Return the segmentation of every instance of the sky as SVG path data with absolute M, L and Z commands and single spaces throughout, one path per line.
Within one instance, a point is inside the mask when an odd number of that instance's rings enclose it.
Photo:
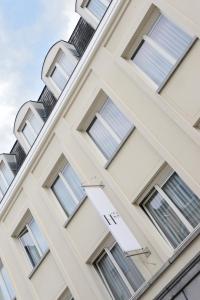
M 30 100 L 38 100 L 40 94 L 44 86 L 41 80 L 41 69 L 46 54 L 51 46 L 60 39 L 68 40 L 79 18 L 75 11 L 75 0 L 1 0 L 0 3 L 0 153 L 9 153 L 16 139 L 13 133 L 13 127 L 16 114 L 23 103 Z

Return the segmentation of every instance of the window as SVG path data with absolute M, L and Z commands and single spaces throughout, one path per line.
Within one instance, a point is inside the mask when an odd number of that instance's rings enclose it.
M 145 210 L 151 218 L 158 228 L 169 242 L 175 248 L 189 235 L 200 222 L 200 200 L 190 189 L 175 172 L 168 179 L 162 186 L 156 185 L 154 186 L 153 190 L 144 202 L 143 206 Z
M 22 129 L 22 132 L 26 140 L 30 147 L 31 146 L 32 146 L 38 135 L 40 131 L 42 126 L 41 127 L 41 122 L 38 121 L 36 116 L 35 116 L 33 112 L 29 111 L 29 114 L 28 112 L 27 117 L 24 125 Z
M 172 73 L 172 72 L 184 56 L 191 46 L 195 39 L 187 33 L 180 28 L 174 23 L 163 15 L 161 14 L 147 35 L 144 35 L 141 43 L 139 47 L 133 55 L 132 60 L 136 66 L 138 66 L 156 85 L 157 89 L 161 89 L 161 88 Z
M 0 261 L 0 299 L 3 300 L 12 300 L 16 299 L 14 290 L 13 289 L 13 288 L 7 273 L 4 267 Z
M 98 271 L 110 293 L 115 300 L 128 300 L 143 283 L 144 279 L 142 275 L 130 257 L 125 257 L 123 252 L 117 243 L 110 249 L 105 249 L 101 256 L 99 257 L 95 263 L 95 265 Z
M 50 75 L 53 81 L 59 89 L 61 91 L 63 90 L 73 71 L 76 65 L 76 64 L 73 58 L 69 54 L 68 56 L 61 50 L 59 50 L 56 62 L 54 67 Z
M 3 196 L 7 190 L 14 177 L 14 176 L 11 170 L 7 169 L 10 167 L 6 166 L 6 164 L 2 161 L 1 160 L 0 167 L 0 199 L 4 198 L 3 197 Z
M 64 168 L 61 172 L 59 172 L 58 176 L 55 181 L 51 187 L 52 190 L 56 196 L 60 204 L 64 210 L 68 217 L 73 214 L 75 210 L 80 203 L 85 197 L 85 193 L 83 188 L 81 186 L 80 180 L 72 168 L 69 163 L 67 163 Z
M 59 300 L 75 300 L 71 293 L 71 292 L 68 287 L 64 292 L 65 293 L 61 293 L 63 294 L 59 297 Z
M 93 14 L 97 17 L 98 20 L 101 20 L 105 12 L 111 1 L 112 0 L 90 0 L 87 6 L 87 7 L 92 13 Z
M 120 147 L 134 127 L 132 123 L 128 120 L 112 101 L 109 97 L 99 112 L 96 113 L 95 117 L 87 130 L 87 132 L 94 142 L 104 155 L 107 160 L 111 159 Z
M 37 266 L 46 252 L 47 252 L 48 248 L 46 241 L 43 236 L 34 219 L 32 218 L 30 222 L 27 224 L 19 235 L 19 238 L 31 263 L 33 267 Z

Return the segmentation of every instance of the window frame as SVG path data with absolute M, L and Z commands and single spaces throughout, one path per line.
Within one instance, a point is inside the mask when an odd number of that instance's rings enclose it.
M 72 294 L 70 289 L 69 288 L 68 286 L 61 294 L 57 299 L 58 300 L 75 300 Z
M 25 224 L 20 232 L 17 237 L 20 243 L 22 248 L 23 248 L 23 252 L 24 252 L 29 262 L 33 269 L 33 270 L 37 269 L 37 268 L 40 264 L 43 259 L 49 251 L 48 244 L 46 251 L 42 252 L 39 245 L 32 232 L 30 225 L 33 222 L 35 222 L 39 230 L 41 230 L 40 229 L 35 221 L 36 220 L 32 217 L 30 217 L 29 221 Z M 26 251 L 22 240 L 21 239 L 26 232 L 27 231 L 37 250 L 40 256 L 40 258 L 38 262 L 34 265 L 34 264 L 31 257 L 30 253 L 26 253 L 28 252 Z M 42 231 L 41 233 L 44 238 L 47 244 L 45 237 L 44 237 Z
M 4 190 L 3 192 L 0 186 L 0 202 L 2 200 L 4 196 L 10 185 L 7 180 L 2 170 L 1 171 L 1 166 L 0 169 L 0 180 L 4 180 L 3 181 L 6 187 L 5 193 Z M 0 166 L 1 164 L 3 162 L 0 162 Z
M 9 288 L 9 284 L 6 281 L 6 279 L 3 274 L 2 271 L 4 269 L 6 273 L 8 272 L 6 271 L 4 266 L 0 260 L 0 276 L 4 285 L 4 287 L 10 299 L 11 300 L 16 300 L 16 297 L 15 292 L 13 288 L 12 283 L 10 280 L 9 275 L 8 273 L 7 275 L 10 282 L 12 290 L 14 291 L 10 292 Z M 14 296 L 11 295 L 12 292 L 13 292 Z
M 141 201 L 140 206 L 141 207 L 157 229 L 160 234 L 167 243 L 172 251 L 177 251 L 185 241 L 196 229 L 196 228 L 200 226 L 200 222 L 196 227 L 193 227 L 181 212 L 178 208 L 162 189 L 162 188 L 165 184 L 175 172 L 174 170 L 170 168 L 167 172 L 167 175 L 164 176 L 166 177 L 160 181 L 162 182 L 157 183 L 159 175 L 160 174 L 157 175 L 155 180 L 154 180 L 150 190 L 148 192 L 146 196 L 142 198 L 145 199 Z M 167 203 L 180 220 L 189 232 L 189 233 L 183 241 L 176 247 L 175 248 L 162 230 L 159 225 L 148 210 L 145 204 L 150 200 L 150 199 L 157 191 Z M 165 169 L 162 171 L 165 171 L 166 167 Z
M 28 152 L 31 149 L 42 129 L 44 124 L 44 122 L 38 113 L 35 109 L 29 108 L 26 113 L 24 118 L 18 130 L 20 132 L 20 136 L 22 136 L 23 141 L 25 144 L 25 148 Z M 32 144 L 30 142 L 24 133 L 24 128 L 27 126 L 31 133 L 34 140 Z M 36 132 L 32 124 L 30 119 L 31 117 L 35 118 L 38 123 L 40 124 L 40 128 L 38 132 Z
M 62 50 L 64 49 L 59 48 L 55 57 L 54 61 L 51 66 L 49 70 L 47 75 L 53 85 L 57 90 L 60 94 L 62 93 L 73 72 L 73 70 L 71 74 L 68 74 L 65 70 L 60 63 L 60 60 L 62 56 L 64 56 L 68 57 L 69 55 L 69 54 L 64 51 Z M 65 85 L 64 85 L 63 89 L 60 89 L 60 88 L 52 77 L 53 74 L 56 69 L 61 73 L 61 75 L 65 77 L 66 81 Z M 76 62 L 73 56 L 74 55 L 70 55 L 71 56 L 70 59 L 73 59 L 74 69 L 75 69 L 78 62 L 77 60 Z
M 70 185 L 65 178 L 62 172 L 67 166 L 71 167 L 74 173 L 75 173 L 79 180 L 80 181 L 79 177 L 74 169 L 69 162 L 66 161 L 62 164 L 64 164 L 57 173 L 54 179 L 51 183 L 49 187 L 54 197 L 58 203 L 67 218 L 67 222 L 65 222 L 64 226 L 66 226 L 71 219 L 82 204 L 86 198 L 87 196 L 85 192 L 84 193 L 83 197 L 78 200 L 78 199 Z M 61 179 L 65 187 L 71 196 L 73 201 L 76 205 L 74 210 L 71 215 L 67 212 L 63 206 L 63 205 L 57 196 L 53 189 L 53 185 L 55 184 L 58 179 Z M 81 182 L 80 183 L 81 185 Z
M 122 54 L 122 57 L 128 61 L 132 67 L 134 66 L 135 71 L 143 81 L 159 94 L 165 86 L 174 73 L 195 43 L 198 38 L 194 33 L 179 22 L 174 21 L 174 19 L 163 11 L 153 4 L 151 5 L 138 26 L 134 34 L 128 44 L 128 45 Z M 169 72 L 161 84 L 158 86 L 155 81 L 138 66 L 134 63 L 133 59 L 136 55 L 139 50 L 146 39 L 151 41 L 151 39 L 148 35 L 159 20 L 162 15 L 167 18 L 170 22 L 174 24 L 179 28 L 186 33 L 192 38 L 190 43 L 180 57 L 176 61 L 172 66 Z M 163 48 L 158 45 L 158 48 L 163 51 L 160 52 L 164 53 L 164 51 L 169 58 L 170 55 Z M 154 41 L 151 42 L 154 44 Z
M 109 243 L 105 246 L 107 247 L 103 247 L 100 253 L 96 259 L 94 259 L 93 264 L 93 266 L 99 274 L 104 284 L 112 298 L 114 299 L 113 293 L 112 292 L 107 282 L 105 277 L 101 270 L 101 269 L 98 265 L 98 264 L 105 255 L 108 255 L 109 258 L 120 276 L 131 295 L 132 296 L 136 295 L 135 294 L 140 288 L 139 289 L 135 291 L 124 274 L 122 270 L 114 257 L 111 252 L 113 248 L 117 245 L 117 244 L 116 240 L 113 244 L 113 241 L 111 244 Z M 144 284 L 145 282 L 145 277 L 144 279 Z M 142 276 L 144 275 L 141 272 Z M 138 271 L 140 272 L 139 268 Z M 136 266 L 137 268 L 137 265 Z
M 136 128 L 134 124 L 110 97 L 106 95 L 104 100 L 101 105 L 93 114 L 90 122 L 88 126 L 87 124 L 86 130 L 85 130 L 90 139 L 97 149 L 98 151 L 103 157 L 105 161 L 105 168 L 107 168 L 112 161 L 120 150 L 123 145 L 132 133 Z M 115 132 L 109 124 L 103 118 L 100 114 L 100 111 L 109 99 L 112 102 L 123 115 L 131 124 L 131 126 L 121 141 L 120 138 Z M 92 127 L 96 120 L 100 121 L 100 122 L 106 130 L 118 144 L 114 152 L 111 157 L 107 157 L 103 150 L 101 148 L 97 143 L 94 138 L 90 135 L 89 131 Z
M 24 140 L 25 140 L 29 147 L 31 147 L 34 143 L 37 138 L 37 135 L 32 126 L 30 121 L 28 120 L 26 120 L 23 125 L 21 131 L 23 135 Z M 34 140 L 32 144 L 30 143 L 28 139 L 24 133 L 24 130 L 26 126 L 28 127 L 31 132 L 31 133 L 33 136 Z

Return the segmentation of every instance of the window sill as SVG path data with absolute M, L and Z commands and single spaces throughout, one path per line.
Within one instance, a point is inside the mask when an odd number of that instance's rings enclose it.
M 121 149 L 122 147 L 128 139 L 132 133 L 132 132 L 137 128 L 133 125 L 131 129 L 129 131 L 125 137 L 119 145 L 115 152 L 110 159 L 108 159 L 104 166 L 105 169 L 107 169 L 114 159 L 118 153 Z
M 85 201 L 87 197 L 86 195 L 80 202 L 72 214 L 72 215 L 69 216 L 69 217 L 65 222 L 63 226 L 65 229 L 71 221 L 73 219 L 77 212 Z
M 150 286 L 152 286 L 161 276 L 175 261 L 183 252 L 200 234 L 200 223 L 194 230 L 190 235 L 189 233 L 188 237 L 183 241 L 183 243 L 179 245 L 179 247 L 174 250 L 173 254 L 162 266 L 158 272 L 154 274 L 150 280 L 145 283 L 144 284 L 129 300 L 137 300 L 141 298 L 143 296 Z M 158 291 L 157 295 L 159 293 Z M 196 255 L 195 253 L 194 256 Z M 176 276 L 175 274 L 174 277 Z
M 33 269 L 29 275 L 28 278 L 31 279 L 37 270 L 48 255 L 50 252 L 49 248 L 44 254 L 39 262 Z

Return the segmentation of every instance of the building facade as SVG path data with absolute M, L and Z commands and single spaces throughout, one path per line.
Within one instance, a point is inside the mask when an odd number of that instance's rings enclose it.
M 200 282 L 200 226 L 200 173 L 198 164 L 200 153 L 200 103 L 198 95 L 200 41 L 199 1 L 173 0 L 76 0 L 75 7 L 81 17 L 68 42 L 60 41 L 51 47 L 44 60 L 41 76 L 45 86 L 38 100 L 25 103 L 20 109 L 16 117 L 14 128 L 16 142 L 9 154 L 0 154 L 0 299 L 5 300 L 87 300 L 131 300 L 199 300 Z M 94 205 L 92 197 L 88 197 L 87 186 L 99 191 L 119 214 L 129 230 L 144 251 L 125 253 L 122 248 L 120 242 L 106 224 L 111 225 L 119 215 L 104 215 L 104 220 Z

